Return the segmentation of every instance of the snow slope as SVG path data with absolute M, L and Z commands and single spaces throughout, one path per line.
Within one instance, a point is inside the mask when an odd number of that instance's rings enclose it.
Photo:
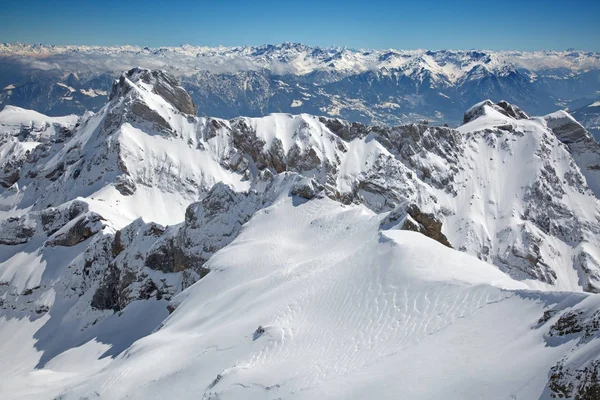
M 363 398 L 371 395 L 384 398 L 524 398 L 575 397 L 597 389 L 599 305 L 597 295 L 600 279 L 600 203 L 594 192 L 593 152 L 583 145 L 588 135 L 566 112 L 533 119 L 512 104 L 484 101 L 469 109 L 459 129 L 418 124 L 386 128 L 309 115 L 272 114 L 261 118 L 240 117 L 229 120 L 197 116 L 192 99 L 174 78 L 163 72 L 134 67 L 114 82 L 108 103 L 98 113 L 58 119 L 8 107 L 0 115 L 0 135 L 9 146 L 0 155 L 3 176 L 0 199 L 0 350 L 9 362 L 0 366 L 0 398 L 139 398 Z
M 415 232 L 378 230 L 380 218 L 362 206 L 345 206 L 327 199 L 302 200 L 284 195 L 273 205 L 256 214 L 233 243 L 214 256 L 208 264 L 212 272 L 174 300 L 178 308 L 155 333 L 139 341 L 96 374 L 63 390 L 60 399 L 76 399 L 88 397 L 157 399 L 162 398 L 326 398 L 427 398 L 472 399 L 539 398 L 548 382 L 548 370 L 560 355 L 567 353 L 576 345 L 570 341 L 551 348 L 544 344 L 545 329 L 534 328 L 546 307 L 569 294 L 550 296 L 522 291 L 525 285 L 514 281 L 488 264 L 445 247 Z

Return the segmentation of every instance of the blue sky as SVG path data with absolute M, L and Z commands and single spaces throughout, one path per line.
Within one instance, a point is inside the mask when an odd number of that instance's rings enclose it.
M 150 46 L 175 46 L 186 43 L 196 45 L 255 45 L 288 41 L 323 46 L 337 45 L 355 48 L 443 49 L 452 48 L 469 49 L 473 48 L 526 50 L 574 48 L 600 52 L 600 0 L 543 1 L 539 0 L 508 1 L 484 0 L 431 1 L 325 0 L 284 1 L 260 0 L 200 1 L 128 0 L 122 1 L 2 0 L 0 8 L 0 42 L 27 42 L 31 43 L 108 45 L 127 44 Z

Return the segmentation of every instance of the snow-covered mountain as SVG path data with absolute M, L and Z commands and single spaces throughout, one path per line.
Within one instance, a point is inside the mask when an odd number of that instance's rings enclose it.
M 540 115 L 555 111 L 587 98 L 596 98 L 600 90 L 600 54 L 577 51 L 526 52 L 394 50 L 357 50 L 338 47 L 322 48 L 289 43 L 251 47 L 201 47 L 187 46 L 158 48 L 154 49 L 130 46 L 115 47 L 59 46 L 0 44 L 0 105 L 9 104 L 53 115 L 80 114 L 87 110 L 98 111 L 104 104 L 114 79 L 122 71 L 136 66 L 165 69 L 178 77 L 197 105 L 201 115 L 231 118 L 241 115 L 262 116 L 275 112 L 304 113 L 334 117 L 370 124 L 396 125 L 424 120 L 458 125 L 466 108 L 485 99 L 505 100 L 519 105 L 527 112 Z
M 588 131 L 595 137 L 596 141 L 600 142 L 600 100 L 597 100 L 586 105 L 573 111 L 572 115 L 585 126 Z
M 173 77 L 162 71 L 135 68 L 121 75 L 111 88 L 108 103 L 96 113 L 56 118 L 8 105 L 0 113 L 0 350 L 7 361 L 0 366 L 0 393 L 6 398 L 318 398 L 512 398 L 588 397 L 598 391 L 600 290 L 600 216 L 599 185 L 600 145 L 565 111 L 534 119 L 508 102 L 483 101 L 468 109 L 458 130 L 418 123 L 390 128 L 309 115 L 272 114 L 261 118 L 239 117 L 229 120 L 198 116 L 193 99 Z

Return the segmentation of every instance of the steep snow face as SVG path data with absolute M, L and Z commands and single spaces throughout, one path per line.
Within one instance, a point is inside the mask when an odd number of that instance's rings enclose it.
M 455 248 L 468 252 L 496 265 L 519 280 L 535 280 L 533 284 L 565 290 L 598 290 L 598 240 L 600 208 L 597 198 L 586 184 L 586 173 L 593 189 L 598 181 L 593 168 L 583 174 L 572 156 L 578 156 L 562 143 L 544 119 L 530 118 L 516 107 L 504 102 L 496 104 L 486 101 L 472 108 L 465 115 L 466 124 L 455 130 L 418 125 L 390 128 L 372 128 L 329 120 L 322 120 L 332 131 L 349 142 L 349 151 L 344 154 L 336 183 L 337 197 L 346 202 L 360 202 L 377 211 L 387 211 L 405 202 L 416 204 L 422 210 L 436 214 L 443 222 L 443 231 Z M 347 167 L 346 161 L 354 160 L 364 156 L 364 161 L 357 162 L 359 172 L 348 176 L 344 173 L 357 171 Z
M 79 397 L 164 397 L 167 391 L 183 390 L 175 398 L 203 392 L 207 398 L 265 397 L 265 389 L 283 398 L 328 396 L 360 398 L 382 386 L 394 387 L 393 393 L 405 393 L 407 382 L 425 381 L 425 370 L 443 384 L 414 387 L 413 397 L 439 398 L 441 392 L 457 393 L 457 398 L 481 398 L 492 385 L 501 398 L 535 398 L 572 384 L 572 394 L 594 383 L 581 371 L 592 368 L 598 357 L 583 359 L 577 355 L 594 350 L 597 331 L 595 295 L 523 291 L 533 289 L 596 292 L 600 286 L 600 203 L 592 191 L 594 177 L 580 157 L 587 134 L 564 113 L 533 119 L 511 103 L 485 101 L 469 109 L 459 130 L 418 124 L 386 128 L 309 115 L 272 114 L 262 118 L 239 117 L 229 120 L 194 116 L 194 102 L 175 79 L 163 72 L 136 68 L 125 73 L 114 83 L 109 102 L 96 114 L 56 119 L 9 108 L 0 113 L 3 140 L 13 146 L 0 153 L 4 176 L 0 196 L 0 338 L 0 351 L 14 361 L 1 366 L 0 391 L 28 398 Z M 429 359 L 418 368 L 404 368 L 402 380 L 388 374 L 396 365 L 413 365 L 414 359 Z M 480 369 L 467 368 L 476 347 L 496 356 L 478 360 Z M 515 374 L 512 362 L 526 356 L 529 375 Z M 548 380 L 550 368 L 563 371 L 552 384 Z M 571 322 L 581 327 L 572 332 L 563 328 Z M 451 370 L 468 371 L 445 379 Z
M 459 248 L 471 249 L 519 279 L 533 278 L 566 290 L 576 290 L 577 286 L 589 290 L 597 286 L 598 273 L 586 274 L 598 265 L 598 233 L 599 201 L 587 187 L 574 158 L 578 155 L 561 143 L 567 139 L 549 127 L 557 128 L 547 118 L 515 119 L 484 103 L 480 107 L 480 116 L 460 127 L 458 131 L 471 137 L 464 154 L 467 174 L 460 172 L 454 182 L 462 186 L 456 198 L 452 199 L 456 212 L 448 218 L 447 233 L 451 242 Z M 597 177 L 592 174 L 589 179 L 593 189 L 597 184 Z M 565 271 L 564 265 L 571 265 Z
M 544 294 L 519 290 L 525 287 L 484 262 L 441 245 L 415 232 L 378 230 L 381 218 L 362 206 L 345 206 L 328 199 L 303 200 L 285 195 L 252 217 L 235 241 L 212 257 L 206 265 L 212 272 L 171 302 L 175 310 L 156 332 L 140 340 L 97 373 L 66 376 L 60 373 L 71 360 L 57 360 L 52 369 L 39 370 L 53 378 L 46 391 L 66 400 L 84 397 L 157 399 L 166 397 L 223 399 L 258 398 L 307 399 L 324 396 L 330 398 L 395 398 L 399 395 L 423 399 L 540 398 L 546 389 L 549 368 L 578 345 L 581 339 L 566 341 L 555 334 L 551 347 L 545 344 L 545 337 L 559 315 L 545 325 L 539 321 L 547 307 L 569 298 L 569 294 Z M 570 310 L 581 309 L 586 295 L 570 301 Z M 598 308 L 596 298 L 584 306 Z M 514 361 L 523 367 L 514 369 Z
M 201 149 L 203 139 L 197 140 L 197 121 L 191 98 L 173 79 L 161 73 L 156 74 L 148 70 L 134 69 L 123 75 L 114 85 L 111 101 L 98 114 L 85 116 L 74 132 L 68 131 L 72 137 L 58 137 L 53 133 L 39 136 L 39 146 L 31 146 L 30 156 L 8 171 L 22 177 L 18 183 L 0 194 L 6 211 L 14 213 L 30 208 L 40 210 L 80 197 L 88 199 L 92 209 L 97 210 L 117 227 L 121 227 L 139 217 L 165 224 L 181 222 L 188 203 L 199 199 L 217 182 L 222 181 L 235 186 L 239 191 L 247 188 L 240 175 L 224 170 L 215 159 Z M 11 143 L 32 128 L 15 128 L 16 120 L 26 121 L 34 117 L 17 115 L 9 108 L 0 115 Z M 48 119 L 44 126 L 57 126 L 59 122 L 71 119 Z M 29 144 L 20 140 L 21 148 Z

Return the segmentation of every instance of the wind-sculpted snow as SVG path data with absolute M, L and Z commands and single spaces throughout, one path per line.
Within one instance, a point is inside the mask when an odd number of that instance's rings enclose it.
M 538 299 L 517 290 L 526 286 L 514 281 L 488 264 L 445 247 L 417 233 L 398 231 L 378 231 L 380 218 L 362 206 L 343 206 L 328 199 L 315 199 L 294 204 L 294 199 L 285 196 L 253 216 L 235 241 L 211 258 L 206 266 L 213 271 L 173 301 L 175 310 L 156 333 L 140 340 L 97 375 L 64 390 L 59 398 L 66 399 L 96 396 L 103 398 L 220 398 L 362 398 L 366 396 L 426 398 L 533 398 L 540 397 L 548 380 L 548 372 L 555 360 L 574 346 L 570 343 L 547 348 L 542 344 L 545 331 L 533 327 L 543 315 L 543 306 L 565 295 Z
M 597 296 L 600 285 L 600 203 L 596 197 L 598 153 L 585 129 L 563 111 L 535 119 L 510 103 L 484 101 L 469 109 L 459 129 L 417 123 L 390 128 L 309 115 L 272 114 L 261 118 L 238 117 L 230 120 L 194 116 L 192 97 L 166 72 L 134 68 L 114 82 L 109 102 L 95 114 L 56 118 L 12 107 L 0 111 L 2 183 L 0 201 L 0 350 L 10 361 L 0 368 L 0 393 L 17 398 L 295 398 L 399 398 L 499 398 L 542 398 L 561 393 L 572 397 L 595 390 Z

